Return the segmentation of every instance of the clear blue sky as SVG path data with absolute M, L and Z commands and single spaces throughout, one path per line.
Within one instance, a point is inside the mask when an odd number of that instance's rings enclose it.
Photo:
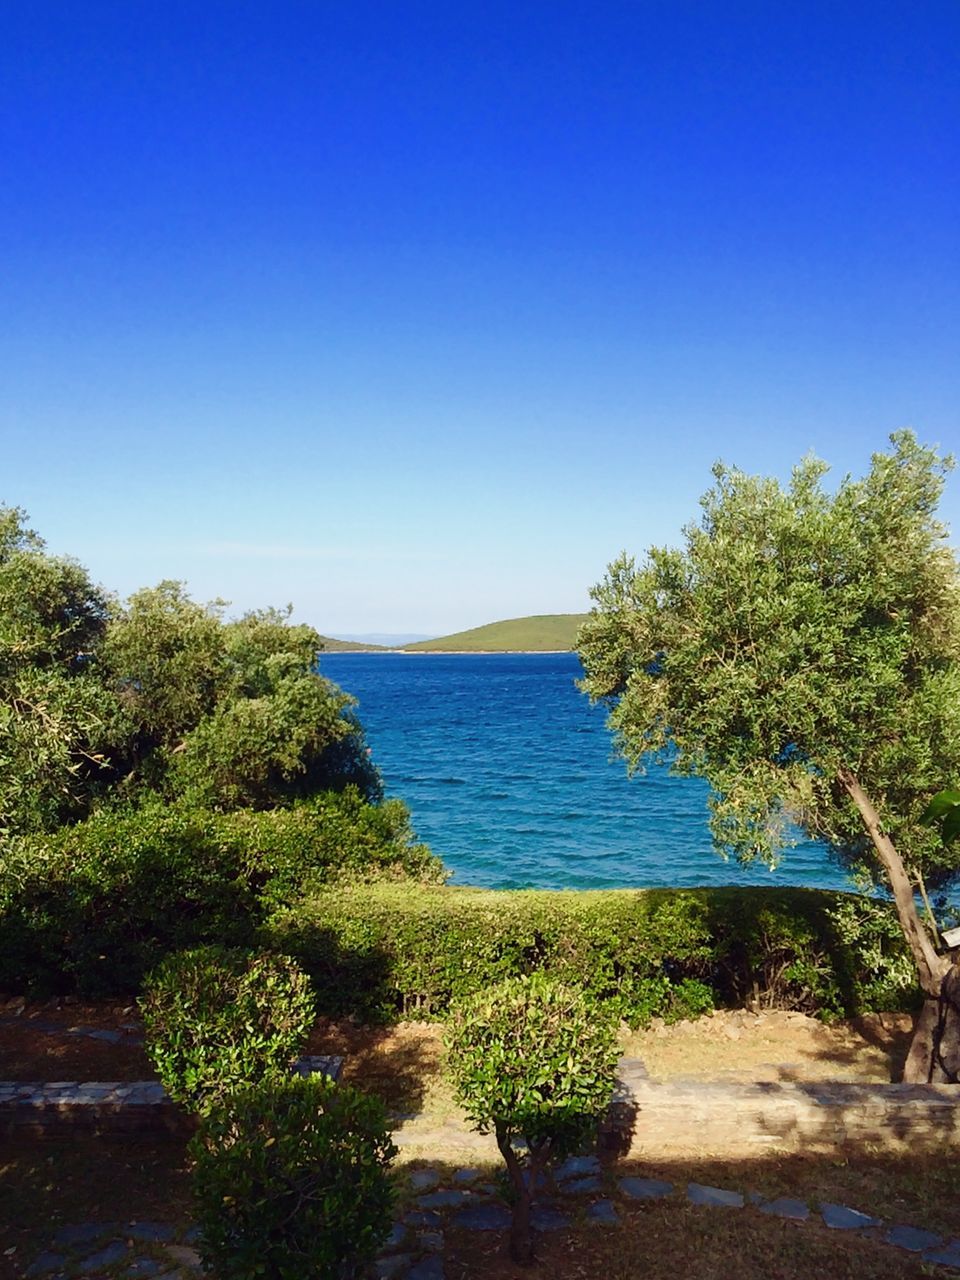
M 0 48 L 0 500 L 26 507 L 53 550 L 77 555 L 103 584 L 125 593 L 168 576 L 186 579 L 197 597 L 227 596 L 239 608 L 294 601 L 298 616 L 326 631 L 446 631 L 520 613 L 577 611 L 615 553 L 677 538 L 718 456 L 753 471 L 783 474 L 808 449 L 856 473 L 894 428 L 912 424 L 922 440 L 960 448 L 960 6 L 954 1 L 633 0 L 629 3 L 287 3 L 65 2 L 5 5 Z M 960 530 L 960 476 L 951 482 L 944 513 Z

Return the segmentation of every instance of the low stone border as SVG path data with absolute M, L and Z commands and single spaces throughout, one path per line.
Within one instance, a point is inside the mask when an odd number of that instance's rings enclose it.
M 859 1150 L 940 1154 L 960 1139 L 960 1087 L 948 1085 L 864 1084 L 841 1082 L 753 1083 L 687 1081 L 651 1082 L 640 1059 L 621 1059 L 608 1136 L 618 1153 L 640 1159 L 657 1155 L 720 1150 L 731 1156 L 755 1156 L 775 1150 L 822 1154 Z
M 132 1082 L 0 1082 L 0 1133 L 25 1132 L 40 1136 L 79 1130 L 101 1133 L 182 1133 L 192 1128 L 192 1120 L 168 1098 L 162 1086 L 156 1081 Z M 343 1057 L 311 1055 L 299 1058 L 293 1070 L 304 1077 L 318 1072 L 337 1080 L 342 1070 Z
M 617 1155 L 645 1159 L 695 1152 L 721 1151 L 731 1156 L 754 1156 L 774 1150 L 825 1154 L 862 1150 L 940 1154 L 960 1140 L 960 1089 L 951 1085 L 858 1084 L 825 1082 L 795 1083 L 652 1082 L 639 1059 L 620 1060 L 617 1091 L 602 1137 L 603 1145 Z M 0 1133 L 26 1129 L 41 1134 L 75 1128 L 116 1133 L 184 1131 L 185 1119 L 156 1082 L 0 1082 Z M 438 1145 L 461 1150 L 469 1158 L 496 1154 L 491 1141 L 452 1119 L 439 1128 L 421 1129 L 414 1115 L 398 1117 L 394 1141 L 413 1155 L 422 1151 L 426 1159 Z M 317 1056 L 300 1059 L 295 1069 L 301 1074 L 320 1072 L 338 1079 L 343 1058 Z

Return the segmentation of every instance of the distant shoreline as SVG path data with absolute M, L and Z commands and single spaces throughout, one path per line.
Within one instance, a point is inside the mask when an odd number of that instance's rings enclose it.
M 364 654 L 368 656 L 397 655 L 416 657 L 445 655 L 456 656 L 502 656 L 513 655 L 518 656 L 553 655 L 567 653 L 575 653 L 575 649 L 512 649 L 508 650 L 494 649 L 487 650 L 467 649 L 462 650 L 446 649 L 429 650 L 425 649 L 407 650 L 402 648 L 396 649 L 358 649 L 342 649 L 321 651 L 321 656 L 330 656 L 334 654 Z

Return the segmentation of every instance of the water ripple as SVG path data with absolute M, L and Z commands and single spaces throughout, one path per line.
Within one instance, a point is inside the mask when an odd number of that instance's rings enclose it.
M 787 851 L 780 871 L 724 861 L 713 849 L 706 823 L 706 785 L 697 779 L 673 778 L 660 767 L 629 780 L 622 762 L 611 759 L 611 741 L 602 716 L 573 685 L 581 670 L 575 655 L 436 655 L 328 654 L 321 657 L 321 671 L 360 699 L 359 713 L 389 794 L 401 795 L 410 808 L 417 833 L 454 869 L 454 882 L 491 887 L 593 888 L 773 883 L 829 887 L 850 887 L 823 846 L 809 841 Z

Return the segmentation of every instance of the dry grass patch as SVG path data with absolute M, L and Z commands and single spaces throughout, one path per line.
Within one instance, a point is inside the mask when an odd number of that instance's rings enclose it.
M 534 1269 L 519 1268 L 508 1260 L 502 1240 L 492 1238 L 495 1233 L 449 1231 L 445 1259 L 447 1280 L 516 1280 L 533 1275 L 552 1280 L 676 1280 L 685 1275 L 701 1280 L 870 1280 L 916 1280 L 921 1276 L 947 1276 L 955 1273 L 924 1265 L 920 1260 L 869 1238 L 846 1236 L 812 1224 L 797 1224 L 773 1219 L 752 1209 L 734 1210 L 700 1208 L 677 1202 L 626 1207 L 619 1227 L 582 1224 L 578 1229 L 540 1236 Z

